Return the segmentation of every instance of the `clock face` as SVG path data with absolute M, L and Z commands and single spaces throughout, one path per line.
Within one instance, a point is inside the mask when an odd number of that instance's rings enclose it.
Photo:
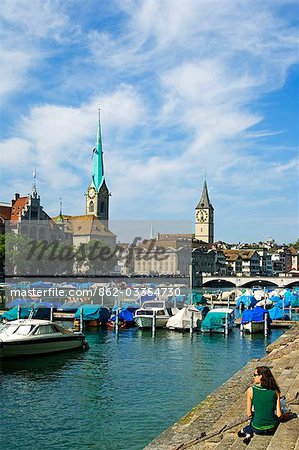
M 91 198 L 91 199 L 95 197 L 96 193 L 95 189 L 92 187 L 90 189 L 89 187 L 88 194 L 89 198 Z
M 200 222 L 206 222 L 208 219 L 208 213 L 206 211 L 202 210 L 201 211 L 197 211 L 196 215 L 196 219 Z

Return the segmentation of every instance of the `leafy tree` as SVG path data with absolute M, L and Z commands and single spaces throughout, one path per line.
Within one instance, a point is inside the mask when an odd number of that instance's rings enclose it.
M 290 243 L 289 246 L 291 246 L 298 250 L 299 250 L 299 237 L 294 243 Z

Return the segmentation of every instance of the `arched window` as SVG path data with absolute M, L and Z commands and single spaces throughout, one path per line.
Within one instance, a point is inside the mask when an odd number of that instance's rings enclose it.
M 105 204 L 102 200 L 100 207 L 100 212 L 103 213 L 105 209 Z
M 94 203 L 92 200 L 89 204 L 89 212 L 94 212 Z

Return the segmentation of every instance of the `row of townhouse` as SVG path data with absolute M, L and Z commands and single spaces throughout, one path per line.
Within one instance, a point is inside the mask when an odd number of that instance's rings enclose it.
M 224 250 L 207 248 L 198 248 L 193 250 L 193 269 L 197 273 L 201 272 L 207 274 L 249 276 L 257 276 L 255 275 L 270 276 L 277 275 L 283 273 L 295 273 L 299 271 L 298 262 L 298 250 L 291 248 L 279 249 L 270 251 L 266 249 L 228 249 Z

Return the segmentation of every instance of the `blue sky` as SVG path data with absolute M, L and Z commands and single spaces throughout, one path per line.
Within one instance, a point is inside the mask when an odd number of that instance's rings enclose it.
M 0 89 L 1 105 L 0 179 L 2 188 L 0 201 L 9 201 L 16 191 L 25 196 L 31 189 L 33 168 L 37 166 L 38 186 L 46 212 L 56 215 L 59 209 L 59 197 L 63 198 L 64 212 L 68 214 L 84 214 L 84 193 L 90 181 L 91 169 L 91 152 L 96 140 L 97 110 L 101 106 L 102 127 L 106 180 L 112 193 L 110 215 L 112 219 L 181 220 L 193 221 L 195 207 L 199 200 L 205 170 L 215 213 L 215 238 L 230 242 L 263 240 L 271 236 L 279 242 L 289 242 L 298 238 L 298 103 L 298 8 L 296 1 L 214 0 L 124 0 L 120 1 L 80 0 L 5 0 L 0 3 L 2 72 Z

